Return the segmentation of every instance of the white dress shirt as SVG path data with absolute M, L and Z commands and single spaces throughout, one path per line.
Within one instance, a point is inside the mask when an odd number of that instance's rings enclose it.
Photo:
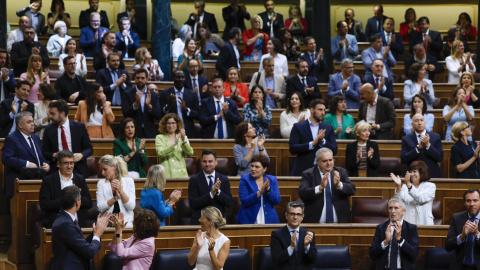
M 64 188 L 68 186 L 72 186 L 73 184 L 73 172 L 71 175 L 68 179 L 63 176 L 60 172 L 60 170 L 58 173 L 59 175 L 61 187 L 61 190 L 65 189 Z
M 316 186 L 315 189 L 315 194 L 317 195 L 321 193 L 323 193 L 324 199 L 324 207 L 322 210 L 322 212 L 319 223 L 326 223 L 326 213 L 325 209 L 326 203 L 326 192 L 320 191 L 320 186 Z M 335 208 L 332 201 L 333 215 L 333 223 L 338 223 L 338 219 Z M 328 179 L 328 184 L 331 191 L 333 183 L 332 180 L 333 175 L 330 175 Z M 325 174 L 322 173 L 318 167 L 317 168 L 321 177 L 322 180 Z M 340 180 L 340 186 L 338 189 L 342 190 L 343 188 L 343 184 Z M 334 173 L 333 170 L 330 174 Z
M 373 101 L 373 105 L 370 105 L 370 103 L 367 103 L 366 119 L 367 123 L 371 124 L 375 124 L 376 108 L 378 98 L 378 94 L 377 93 L 375 100 Z M 380 126 L 377 122 L 377 130 L 380 129 Z
M 203 171 L 207 184 L 208 187 L 210 185 L 210 181 L 209 177 L 210 175 L 214 178 L 212 178 L 213 182 L 214 185 L 216 181 L 215 175 L 215 171 L 212 172 L 212 174 L 207 174 L 205 171 Z M 210 191 L 209 194 L 212 199 L 214 198 L 214 197 Z M 221 190 L 219 189 L 216 195 L 220 195 Z
M 287 77 L 289 76 L 288 63 L 286 56 L 282 54 L 279 53 L 278 52 L 274 58 L 275 67 L 274 65 L 274 73 L 277 74 Z M 260 62 L 259 72 L 261 72 L 264 70 L 263 65 L 263 59 L 266 57 L 271 57 L 270 53 L 269 53 L 262 55 Z
M 71 134 L 68 117 L 67 119 L 63 125 L 65 135 L 68 147 L 68 151 L 69 150 L 73 152 L 72 147 Z M 57 130 L 58 134 L 58 149 L 59 151 L 64 150 L 62 146 L 62 141 L 61 137 L 62 131 L 61 126 L 58 126 Z

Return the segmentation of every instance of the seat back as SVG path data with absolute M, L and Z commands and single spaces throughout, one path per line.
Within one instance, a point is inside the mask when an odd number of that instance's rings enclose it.
M 89 171 L 89 177 L 87 178 L 98 178 L 98 173 L 99 169 L 98 164 L 98 160 L 95 159 L 95 157 L 88 157 L 87 160 L 87 164 Z
M 426 251 L 425 260 L 425 270 L 448 270 L 450 266 L 450 262 L 455 260 L 454 252 L 448 252 L 443 248 L 430 248 Z
M 434 219 L 434 225 L 442 225 L 443 223 L 443 210 L 441 205 L 441 201 L 434 200 L 432 204 L 432 212 Z
M 192 212 L 192 210 L 189 204 L 189 202 L 188 198 L 181 198 L 177 204 L 177 206 L 178 210 L 173 213 L 177 212 L 178 214 L 176 220 L 170 220 L 170 225 L 189 225 L 191 220 Z
M 269 269 L 274 269 L 274 267 L 272 263 L 271 252 L 271 251 L 270 247 L 265 247 L 260 249 L 258 257 L 258 270 Z
M 191 270 L 195 267 L 188 265 L 188 255 L 191 249 L 184 249 L 180 250 L 161 251 L 155 254 L 153 270 Z
M 377 169 L 378 175 L 378 177 L 389 177 L 390 173 L 394 173 L 396 175 L 403 175 L 404 173 L 404 168 L 401 162 L 401 158 L 390 158 L 382 157 L 380 158 L 381 166 Z
M 123 259 L 119 258 L 115 253 L 111 252 L 106 254 L 105 255 L 103 259 L 103 269 L 116 270 L 122 270 L 123 266 Z
M 31 221 L 29 225 L 30 226 L 31 236 L 31 245 L 32 249 L 31 252 L 35 252 L 35 251 L 39 246 L 40 248 L 41 241 L 41 237 L 43 225 L 42 224 L 45 213 L 41 210 L 39 202 L 36 202 L 29 206 L 29 208 L 26 214 L 30 215 L 30 219 Z
M 317 252 L 317 256 L 315 265 L 313 267 L 314 270 L 327 269 L 343 270 L 352 269 L 351 264 L 349 249 L 347 246 L 316 246 Z
M 189 177 L 195 175 L 197 172 L 196 164 L 193 158 L 188 157 L 186 158 L 185 159 L 187 172 Z
M 83 211 L 85 218 L 85 222 L 87 227 L 91 228 L 93 223 L 97 223 L 96 222 L 99 212 L 97 206 L 97 202 L 96 200 L 92 200 L 92 206 L 90 209 L 82 210 L 80 211 Z
M 376 223 L 374 224 L 382 223 L 388 220 L 388 212 L 387 205 L 388 201 L 385 199 L 372 198 L 352 197 L 352 222 L 355 223 Z
M 401 109 L 401 99 L 399 98 L 394 98 L 393 100 L 393 104 L 396 110 L 397 109 Z
M 215 166 L 215 171 L 216 171 L 226 176 L 236 176 L 238 171 L 238 166 L 237 166 L 233 157 L 229 158 L 222 158 L 221 157 L 217 158 L 218 162 L 216 168 Z
M 251 270 L 251 263 L 249 253 L 247 249 L 231 249 L 223 268 L 226 270 Z

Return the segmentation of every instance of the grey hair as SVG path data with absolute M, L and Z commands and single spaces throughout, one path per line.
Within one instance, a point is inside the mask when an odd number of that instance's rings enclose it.
M 263 61 L 262 62 L 263 66 L 267 65 L 266 64 L 266 62 L 270 62 L 275 60 L 274 59 L 273 57 L 264 57 Z
M 387 204 L 387 206 L 389 206 L 391 202 L 397 202 L 401 205 L 402 209 L 406 209 L 406 205 L 405 201 L 401 198 L 397 196 L 393 196 L 395 197 L 390 198 Z
M 194 4 L 199 3 L 203 6 L 201 7 L 205 7 L 205 1 L 203 0 L 195 0 L 194 3 Z
M 182 26 L 179 31 L 177 36 L 184 41 L 185 41 L 186 37 L 186 35 L 187 35 L 190 30 L 191 32 L 191 26 L 190 26 L 186 24 Z
M 333 157 L 333 153 L 332 150 L 326 147 L 323 147 L 318 150 L 317 151 L 315 155 L 316 160 L 318 160 L 321 153 L 326 152 L 330 152 L 332 155 Z
M 27 111 L 22 111 L 24 112 L 20 112 L 15 116 L 16 128 L 18 128 L 18 127 L 22 122 L 23 124 L 23 118 L 26 116 L 32 116 L 33 118 L 33 114 L 31 112 Z
M 287 213 L 289 212 L 291 208 L 296 208 L 301 207 L 302 209 L 302 213 L 304 213 L 304 209 L 305 207 L 303 202 L 299 201 L 292 201 L 288 203 L 286 207 L 286 211 Z
M 71 151 L 67 150 L 62 150 L 58 152 L 57 159 L 60 162 L 62 162 L 64 158 L 74 158 L 74 155 Z
M 54 30 L 55 32 L 60 28 L 62 24 L 66 26 L 67 26 L 65 22 L 61 20 L 57 21 L 54 25 Z
M 90 21 L 91 19 L 94 15 L 100 16 L 98 17 L 102 18 L 101 17 L 100 13 L 96 12 L 92 12 L 91 14 L 90 12 Z
M 347 64 L 353 63 L 353 60 L 352 60 L 348 58 L 345 58 L 341 61 L 340 66 L 343 67 Z
M 413 51 L 415 52 L 419 50 L 424 48 L 424 45 L 422 44 L 416 44 L 415 46 L 414 44 Z

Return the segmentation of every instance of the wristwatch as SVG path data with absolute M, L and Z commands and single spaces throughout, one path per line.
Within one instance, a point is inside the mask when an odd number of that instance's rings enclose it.
M 117 232 L 116 237 L 119 238 L 117 237 L 122 237 L 122 234 L 118 234 Z

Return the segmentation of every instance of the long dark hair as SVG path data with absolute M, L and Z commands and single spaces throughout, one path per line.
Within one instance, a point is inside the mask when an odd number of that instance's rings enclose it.
M 95 112 L 95 106 L 97 106 L 98 110 L 103 113 L 102 102 L 101 100 L 97 100 L 96 97 L 96 92 L 100 89 L 101 85 L 97 83 L 90 83 L 88 86 L 86 95 L 87 113 L 87 117 L 90 117 L 91 114 Z
M 287 102 L 286 113 L 293 112 L 293 109 L 291 105 L 291 99 L 293 95 L 297 95 L 299 99 L 300 103 L 299 109 L 300 111 L 301 112 L 305 110 L 304 101 L 302 95 L 298 92 L 294 92 L 288 97 Z
M 250 109 L 254 109 L 255 107 L 255 101 L 253 99 L 253 94 L 256 89 L 262 90 L 261 91 L 263 95 L 262 101 L 263 105 L 264 110 L 265 109 L 266 99 L 265 92 L 262 86 L 258 85 L 253 85 L 255 86 L 251 87 L 251 91 L 249 97 Z
M 415 99 L 415 98 L 419 98 L 423 103 L 422 111 L 422 115 L 425 115 L 427 110 L 427 105 L 426 100 L 424 96 L 420 94 L 416 94 L 413 98 L 412 100 L 412 104 L 410 110 L 411 111 L 410 114 L 411 119 L 413 119 L 413 117 L 416 113 L 414 108 L 413 103 Z
M 118 133 L 118 138 L 123 141 L 124 140 L 126 139 L 125 132 L 126 125 L 130 122 L 131 122 L 134 124 L 135 128 L 135 132 L 133 138 L 134 142 L 135 141 L 137 140 L 136 131 L 136 127 L 135 122 L 133 118 L 128 117 L 123 119 L 119 126 Z
M 343 100 L 344 102 L 345 98 L 346 97 L 339 95 L 335 95 L 329 102 L 329 110 L 330 114 L 335 115 L 336 115 L 336 111 L 338 106 L 338 103 Z M 345 109 L 345 111 L 342 113 L 345 115 L 347 114 Z

